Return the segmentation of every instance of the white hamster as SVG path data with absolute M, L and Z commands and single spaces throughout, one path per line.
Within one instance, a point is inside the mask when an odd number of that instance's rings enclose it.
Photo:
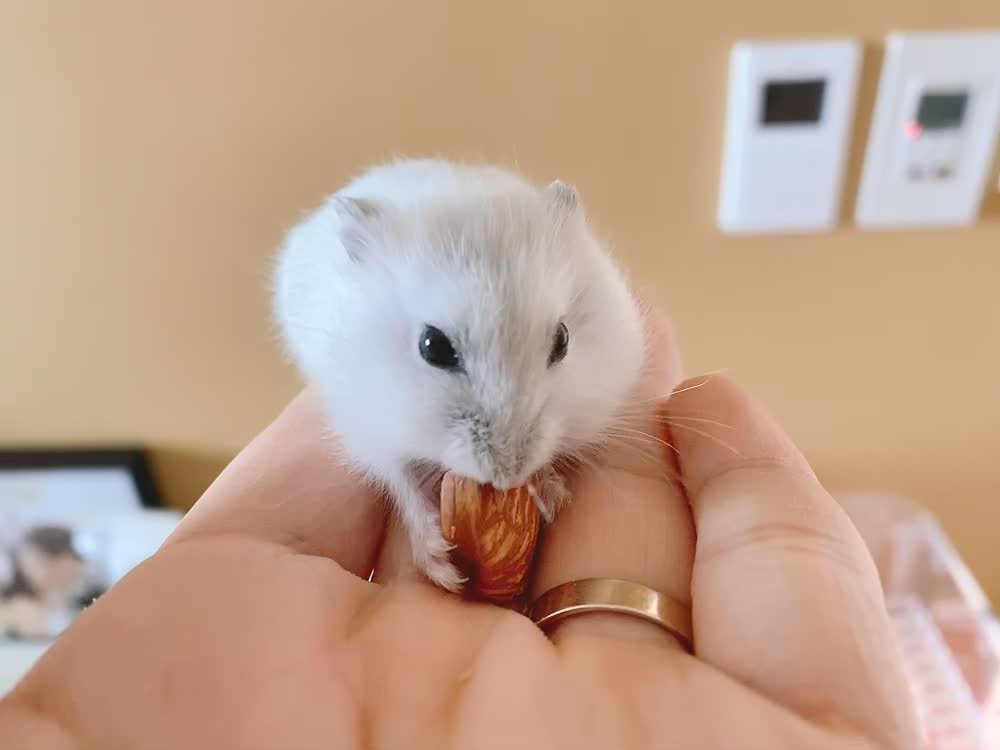
M 539 476 L 549 476 L 534 493 L 545 518 L 550 521 L 565 493 L 558 474 L 541 472 L 560 457 L 575 456 L 602 443 L 639 377 L 645 353 L 641 313 L 625 278 L 590 228 L 574 187 L 558 180 L 542 188 L 503 168 L 430 159 L 399 160 L 371 168 L 331 196 L 288 233 L 276 259 L 273 293 L 274 313 L 283 342 L 305 379 L 319 386 L 346 457 L 387 490 L 408 533 L 416 566 L 436 584 L 457 592 L 465 581 L 451 562 L 440 528 L 435 483 L 446 469 L 504 490 Z

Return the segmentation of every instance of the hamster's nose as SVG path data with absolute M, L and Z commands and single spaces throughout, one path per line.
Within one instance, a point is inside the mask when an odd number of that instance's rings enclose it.
M 501 434 L 486 443 L 479 455 L 480 464 L 484 477 L 497 489 L 508 490 L 518 486 L 526 480 L 525 471 L 528 466 L 528 443 L 518 433 L 513 436 Z

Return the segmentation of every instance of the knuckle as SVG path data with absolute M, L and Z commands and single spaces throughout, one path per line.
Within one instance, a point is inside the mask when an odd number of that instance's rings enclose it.
M 855 557 L 840 538 L 807 523 L 765 521 L 734 532 L 699 547 L 698 558 L 702 564 L 717 562 L 724 558 L 743 557 L 749 554 L 776 553 L 789 558 L 797 558 L 800 563 L 839 568 L 852 575 L 860 575 L 862 571 Z
M 848 518 L 812 475 L 784 462 L 764 460 L 742 463 L 712 477 L 699 488 L 696 509 L 699 531 L 697 555 L 701 564 L 739 555 L 743 560 L 747 554 L 777 554 L 796 559 L 797 563 L 839 568 L 850 574 L 867 574 Z

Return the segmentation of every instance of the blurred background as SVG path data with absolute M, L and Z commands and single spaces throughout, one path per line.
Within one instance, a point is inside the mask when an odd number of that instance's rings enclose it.
M 1000 596 L 1000 390 L 1000 205 L 994 161 L 980 219 L 970 226 L 945 230 L 862 231 L 850 222 L 887 32 L 896 29 L 956 29 L 1000 26 L 996 0 L 803 3 L 792 0 L 679 4 L 588 0 L 490 3 L 430 0 L 419 2 L 242 1 L 6 0 L 0 7 L 0 442 L 12 446 L 140 444 L 148 448 L 167 504 L 187 509 L 240 447 L 277 414 L 299 385 L 281 355 L 269 317 L 267 279 L 273 254 L 285 230 L 325 195 L 370 163 L 397 155 L 439 155 L 507 163 L 542 181 L 559 177 L 577 183 L 591 216 L 640 287 L 672 313 L 689 374 L 722 369 L 756 393 L 795 437 L 829 488 L 895 492 L 932 509 L 988 591 Z M 866 44 L 839 228 L 815 235 L 726 237 L 716 225 L 730 47 L 737 39 L 822 37 L 856 35 Z

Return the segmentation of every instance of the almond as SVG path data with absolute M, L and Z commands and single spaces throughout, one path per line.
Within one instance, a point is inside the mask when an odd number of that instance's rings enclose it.
M 528 488 L 524 486 L 502 491 L 447 472 L 443 478 L 440 493 L 440 515 L 444 539 L 456 546 L 457 563 L 469 577 L 468 588 L 484 598 L 498 602 L 512 601 L 524 591 L 534 554 L 540 527 L 540 514 Z

